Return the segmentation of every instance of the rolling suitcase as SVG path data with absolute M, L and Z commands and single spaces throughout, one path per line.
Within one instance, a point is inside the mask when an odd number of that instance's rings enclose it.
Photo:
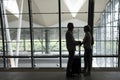
M 79 55 L 75 56 L 74 57 L 72 65 L 72 74 L 80 74 L 81 72 L 81 60 L 80 49 L 80 45 L 79 48 Z

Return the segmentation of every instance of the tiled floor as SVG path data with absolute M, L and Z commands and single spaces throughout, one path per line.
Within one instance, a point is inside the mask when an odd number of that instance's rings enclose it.
M 90 76 L 84 76 L 83 74 L 77 75 L 73 76 L 75 77 L 70 78 L 66 78 L 65 71 L 38 71 L 36 72 L 34 71 L 18 72 L 17 72 L 4 71 L 0 72 L 0 80 L 120 80 L 120 72 L 115 71 L 117 72 L 112 71 L 114 72 L 109 71 L 105 72 L 106 71 L 102 71 L 100 72 L 101 71 L 96 71 L 92 72 Z

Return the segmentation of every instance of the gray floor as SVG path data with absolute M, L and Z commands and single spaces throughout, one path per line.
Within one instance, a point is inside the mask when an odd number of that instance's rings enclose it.
M 70 78 L 66 78 L 65 73 L 65 71 L 36 71 L 38 72 L 34 71 L 30 71 L 22 72 L 21 71 L 17 72 L 5 71 L 5 72 L 3 71 L 1 72 L 0 73 L 0 80 L 120 80 L 120 72 L 118 71 L 119 72 L 115 71 L 105 71 L 107 72 L 103 71 L 94 71 L 93 73 L 93 70 L 90 76 L 84 76 L 83 74 L 77 75 L 73 76 L 75 77 Z

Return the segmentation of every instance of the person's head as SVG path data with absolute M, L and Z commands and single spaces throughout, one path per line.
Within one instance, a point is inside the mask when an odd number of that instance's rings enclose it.
M 73 23 L 70 22 L 70 24 L 69 22 L 67 26 L 68 30 L 71 30 L 72 31 L 74 27 Z
M 91 26 L 88 25 L 84 26 L 84 32 L 90 32 L 90 27 Z

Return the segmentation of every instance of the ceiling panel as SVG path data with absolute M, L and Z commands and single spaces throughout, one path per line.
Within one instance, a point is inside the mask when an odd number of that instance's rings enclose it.
M 32 0 L 32 5 L 33 21 L 34 23 L 47 27 L 58 23 L 58 0 Z M 96 21 L 100 18 L 101 13 L 104 9 L 106 4 L 109 0 L 95 0 L 95 10 L 94 23 L 95 25 Z M 82 7 L 79 11 L 79 12 L 75 18 L 85 22 L 87 22 L 88 16 L 88 0 L 86 0 L 85 4 Z M 70 13 L 70 11 L 69 11 L 67 6 L 66 5 L 63 0 L 61 0 L 61 9 L 62 13 L 61 18 L 62 22 L 73 18 Z M 24 14 L 23 20 L 27 21 L 29 20 L 28 11 L 29 13 L 28 8 L 28 1 L 26 0 L 24 0 L 24 6 L 23 13 L 27 13 L 28 14 Z M 12 16 L 8 16 L 9 21 L 13 21 L 18 19 L 14 17 L 16 16 L 10 15 Z M 17 0 L 19 5 L 20 8 L 20 0 Z

